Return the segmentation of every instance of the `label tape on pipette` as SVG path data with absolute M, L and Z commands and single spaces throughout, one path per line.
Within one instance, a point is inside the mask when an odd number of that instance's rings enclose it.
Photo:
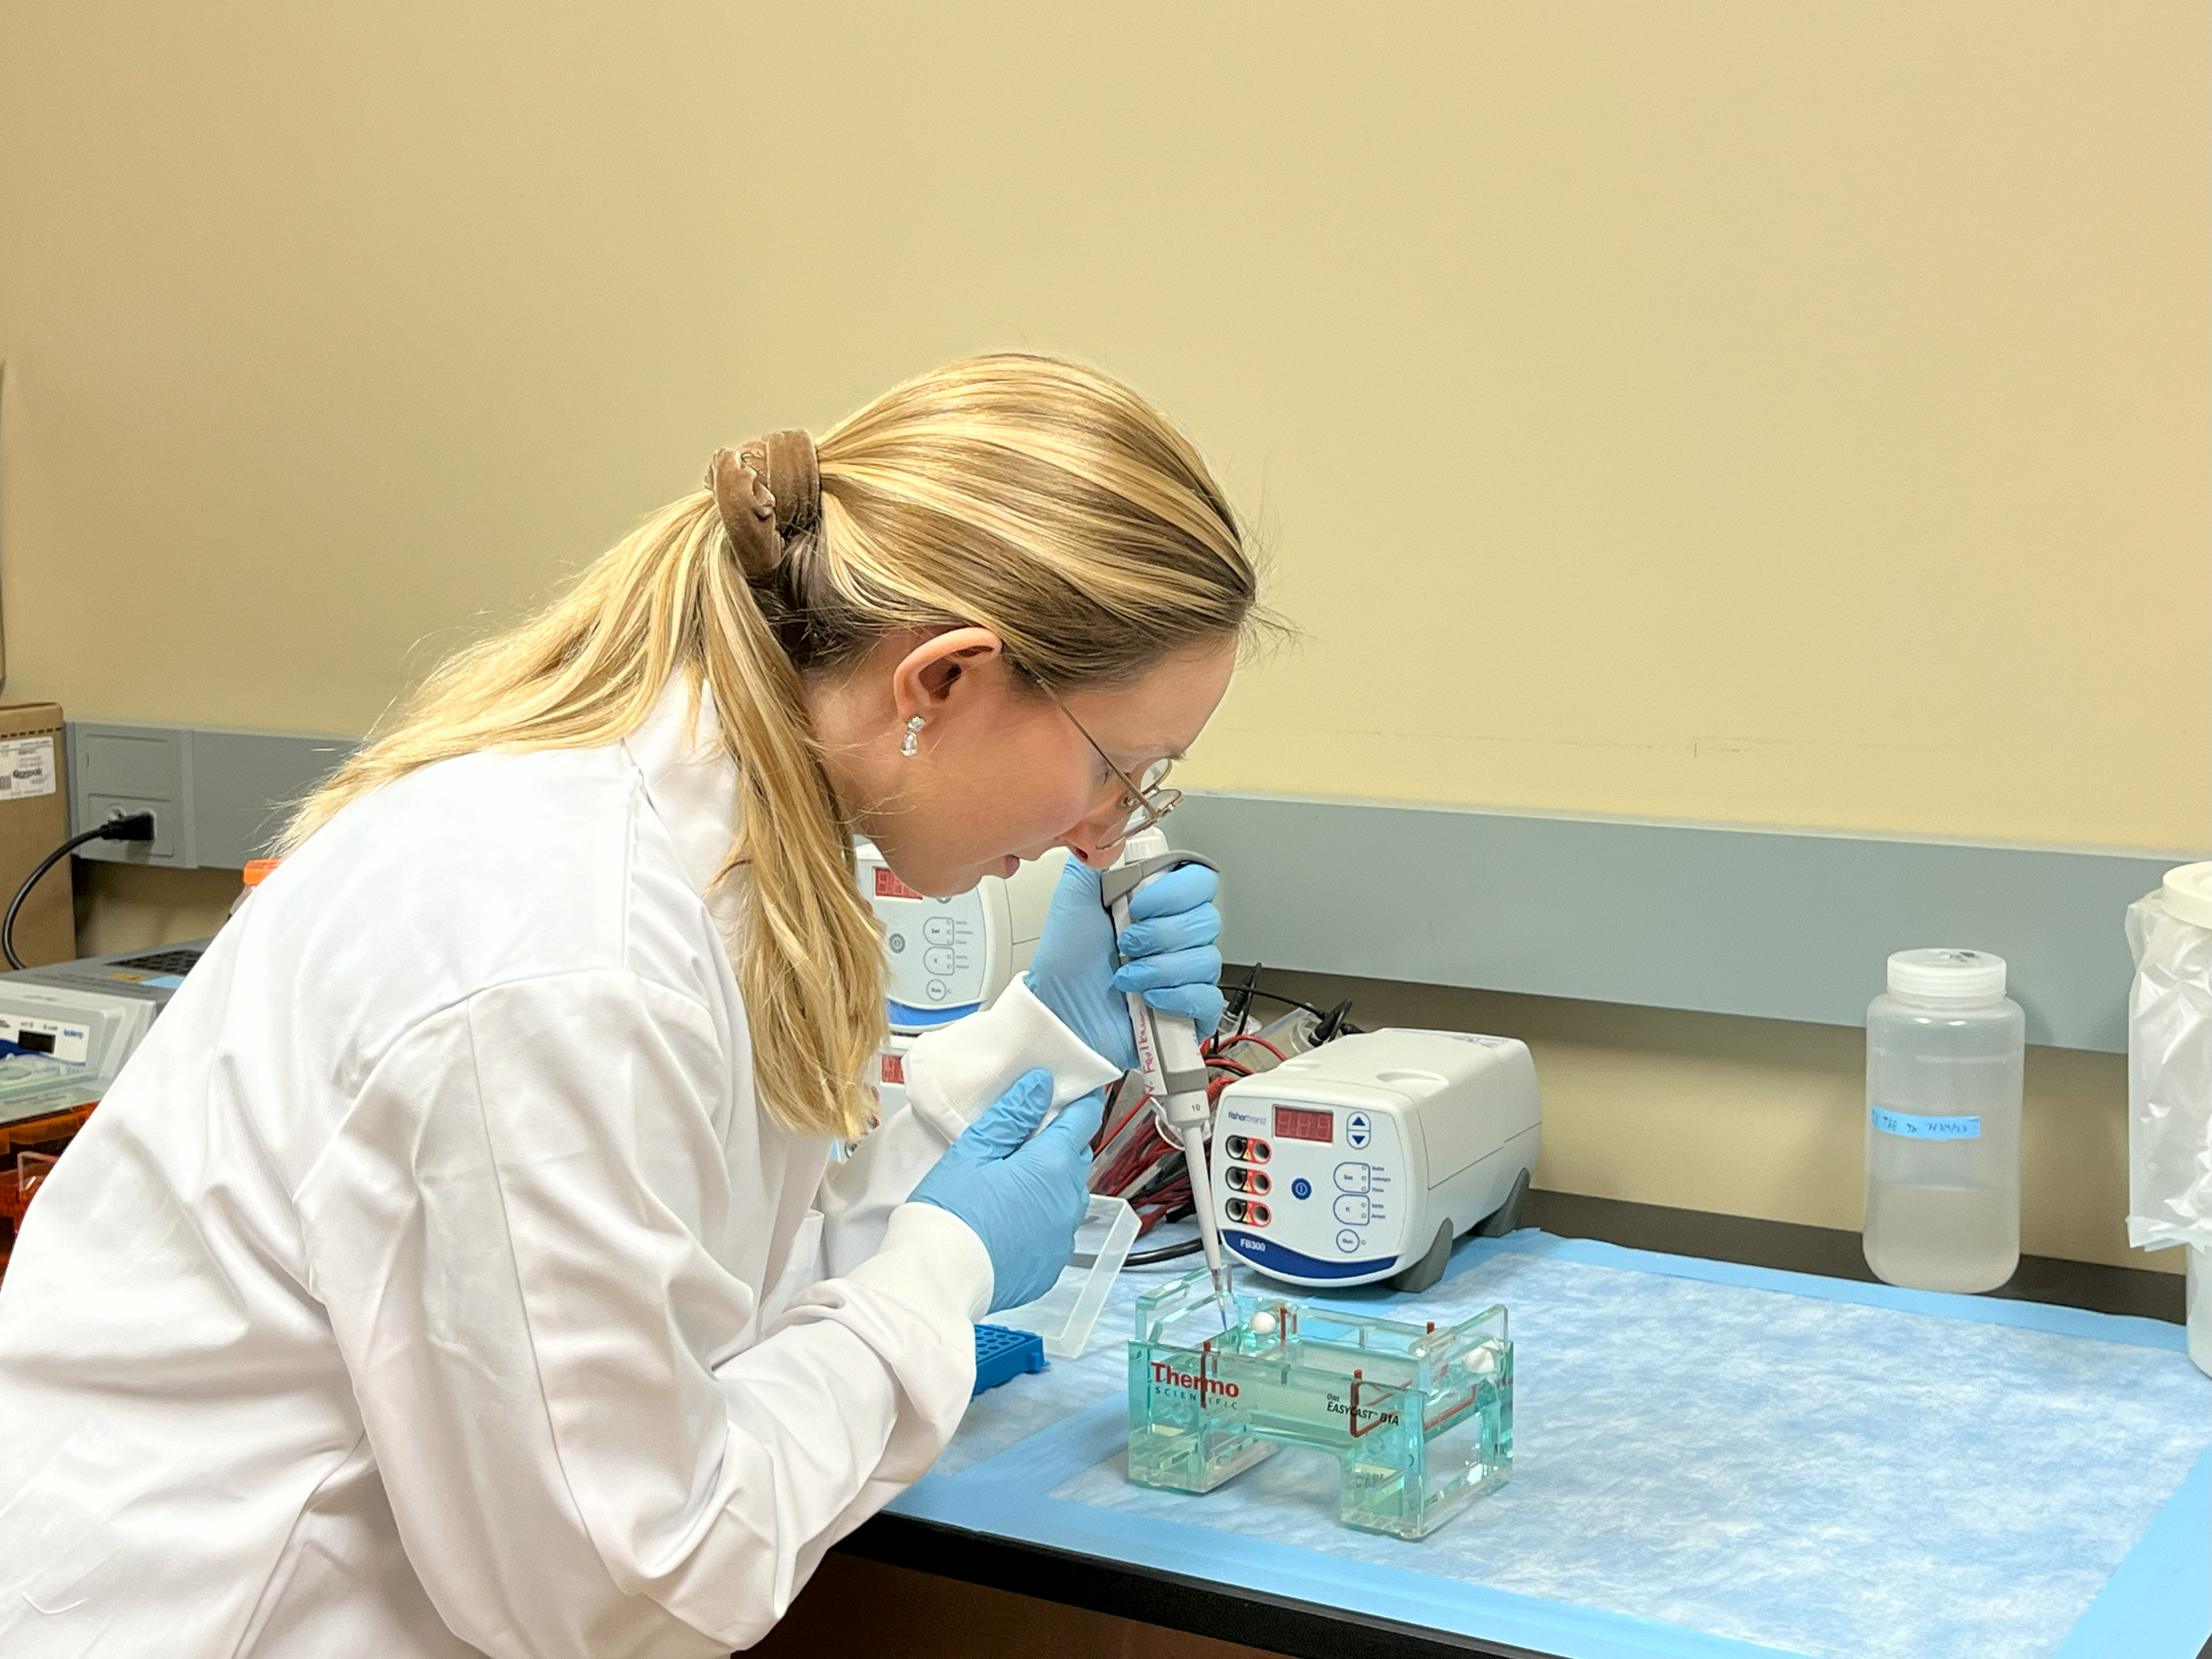
M 1875 1105 L 1870 1109 L 1871 1121 L 1877 1131 L 1905 1138 L 1933 1140 L 1960 1140 L 1981 1139 L 1981 1118 L 1978 1115 L 1929 1115 L 1902 1113 Z

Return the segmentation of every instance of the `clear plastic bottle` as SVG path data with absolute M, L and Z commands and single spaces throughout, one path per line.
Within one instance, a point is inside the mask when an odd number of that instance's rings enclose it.
M 2019 1149 L 2025 1017 L 2005 994 L 2006 965 L 2001 957 L 1973 951 L 1939 949 L 1901 951 L 1888 957 L 1888 994 L 1873 1000 L 1868 1014 L 1866 1174 L 1863 1249 L 1868 1266 L 1884 1281 L 1910 1288 L 1969 1292 L 1994 1289 L 2013 1275 L 2019 1256 Z

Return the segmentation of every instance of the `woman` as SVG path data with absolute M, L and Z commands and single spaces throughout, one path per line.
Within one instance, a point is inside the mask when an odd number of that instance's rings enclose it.
M 973 1380 L 970 1321 L 1048 1286 L 1080 1217 L 1099 1088 L 1131 1061 L 1123 991 L 1206 1021 L 1218 1017 L 1211 874 L 1194 866 L 1154 884 L 1116 971 L 1096 877 L 1224 694 L 1256 590 L 1233 517 L 1194 449 L 1127 388 L 1065 362 L 1002 356 L 959 363 L 892 392 L 814 442 L 791 432 L 716 457 L 706 490 L 663 509 L 542 617 L 441 669 L 404 720 L 303 805 L 284 862 L 216 939 L 31 1211 L 0 1304 L 0 1652 L 30 1655 L 717 1655 L 762 1636 L 831 1543 L 929 1468 L 956 1426 Z M 855 832 L 923 894 L 950 895 L 1061 845 L 1073 854 L 1026 984 L 915 1048 L 907 1109 L 874 1129 L 863 1077 L 883 1032 L 880 940 L 851 874 Z

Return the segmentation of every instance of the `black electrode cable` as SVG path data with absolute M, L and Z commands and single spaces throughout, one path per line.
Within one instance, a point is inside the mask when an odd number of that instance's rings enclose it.
M 81 846 L 94 841 L 151 842 L 155 836 L 155 817 L 149 811 L 112 817 L 100 826 L 73 836 L 64 842 L 43 860 L 17 889 L 0 924 L 0 949 L 10 968 L 20 971 L 27 966 L 18 957 L 12 941 L 12 933 L 21 907 L 38 882 L 58 862 Z
M 1194 1238 L 1185 1243 L 1133 1254 L 1126 1258 L 1124 1265 L 1127 1267 L 1141 1267 L 1153 1265 L 1196 1254 L 1203 1249 L 1203 1238 Z

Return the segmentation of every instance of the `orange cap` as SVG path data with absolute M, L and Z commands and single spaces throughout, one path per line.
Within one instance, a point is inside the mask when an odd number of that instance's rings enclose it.
M 247 861 L 242 871 L 243 884 L 249 889 L 258 886 L 283 860 L 276 859 L 258 859 Z

